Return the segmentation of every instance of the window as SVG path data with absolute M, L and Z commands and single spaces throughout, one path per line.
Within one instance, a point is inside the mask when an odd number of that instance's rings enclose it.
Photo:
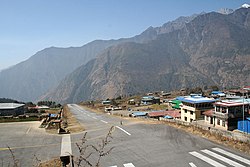
M 223 107 L 221 112 L 224 113 L 228 112 L 227 111 L 227 108 Z
M 220 119 L 217 118 L 217 125 L 220 125 Z
M 222 126 L 225 127 L 225 121 L 222 121 Z
M 206 117 L 206 121 L 209 121 L 209 117 L 208 116 L 204 116 Z
M 190 114 L 193 115 L 193 111 L 190 111 Z
M 185 121 L 187 121 L 187 117 L 184 117 Z
M 190 119 L 190 122 L 194 121 L 192 120 L 194 119 Z
M 187 111 L 188 110 L 184 109 L 184 112 L 187 113 Z

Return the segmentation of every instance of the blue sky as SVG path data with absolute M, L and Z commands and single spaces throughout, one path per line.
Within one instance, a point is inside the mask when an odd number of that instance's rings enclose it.
M 124 37 L 130 37 L 139 34 L 150 26 L 156 27 L 182 16 L 188 16 L 196 13 L 216 11 L 222 8 L 228 8 L 235 9 L 239 8 L 242 4 L 246 3 L 250 4 L 250 0 L 0 0 L 0 70 L 25 60 L 32 56 L 38 51 L 51 46 L 62 47 L 81 46 L 96 39 L 116 39 Z

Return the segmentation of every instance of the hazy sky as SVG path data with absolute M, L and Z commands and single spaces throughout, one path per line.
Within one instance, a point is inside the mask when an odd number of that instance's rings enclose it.
M 95 39 L 116 39 L 124 37 L 130 37 L 139 34 L 150 26 L 156 27 L 173 20 L 180 16 L 188 16 L 196 13 L 216 11 L 222 8 L 228 8 L 235 9 L 239 8 L 242 4 L 246 3 L 250 4 L 250 0 L 0 0 L 0 70 L 20 62 L 27 59 L 33 55 L 38 51 L 51 46 L 62 47 L 81 46 Z

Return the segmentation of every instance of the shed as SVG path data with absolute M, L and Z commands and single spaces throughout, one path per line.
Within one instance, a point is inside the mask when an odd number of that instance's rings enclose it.
M 168 114 L 164 117 L 169 116 L 167 117 L 177 118 L 181 118 L 181 111 L 179 110 L 168 110 L 164 113 Z
M 145 117 L 146 116 L 148 112 L 134 112 L 130 115 L 133 117 Z
M 106 100 L 102 101 L 102 104 L 105 105 L 110 105 L 111 103 L 111 101 L 109 100 Z
M 153 118 L 157 118 L 166 116 L 168 113 L 167 111 L 153 111 L 155 112 L 150 112 L 146 115 L 148 115 L 148 117 Z
M 243 121 L 244 120 L 239 120 L 238 123 L 238 130 L 239 130 L 243 132 L 250 133 L 250 117 L 248 117 Z
M 11 115 L 16 116 L 24 114 L 24 110 L 25 112 L 24 107 L 25 105 L 24 104 L 14 103 L 0 103 L 0 116 L 9 116 Z

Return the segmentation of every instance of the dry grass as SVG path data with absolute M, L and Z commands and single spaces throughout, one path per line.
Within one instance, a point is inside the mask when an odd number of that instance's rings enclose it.
M 60 110 L 60 108 L 55 108 L 57 109 L 48 109 L 44 111 L 47 113 L 54 114 L 58 114 Z
M 66 104 L 63 109 L 64 109 L 64 118 L 65 120 L 63 121 L 67 121 L 67 129 L 68 129 L 70 133 L 74 133 L 83 132 L 85 129 L 84 128 L 73 115 L 69 110 L 68 106 Z
M 176 124 L 176 123 L 169 122 L 165 122 L 163 123 L 171 126 L 185 131 L 204 138 L 209 139 L 209 140 L 214 142 L 220 144 L 227 146 L 231 148 L 233 148 L 243 152 L 249 155 L 250 155 L 250 143 L 248 142 L 244 142 L 238 141 L 228 137 L 222 136 L 222 134 L 218 134 L 212 133 L 208 130 L 206 130 L 192 126 L 188 126 Z
M 37 166 L 40 167 L 61 167 L 61 162 L 60 158 L 55 158 L 48 161 L 42 162 Z

